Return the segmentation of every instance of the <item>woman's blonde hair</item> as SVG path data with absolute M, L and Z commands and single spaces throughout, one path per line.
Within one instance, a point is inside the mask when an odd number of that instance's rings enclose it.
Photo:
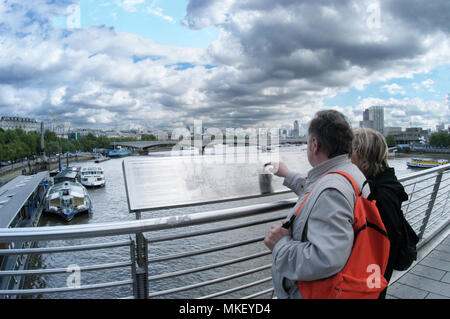
M 361 164 L 360 168 L 363 173 L 368 179 L 373 178 L 381 172 L 385 171 L 389 167 L 387 159 L 388 151 L 388 147 L 385 139 L 383 135 L 377 131 L 369 128 L 361 128 L 355 130 L 352 145 L 352 152 L 355 152 Z

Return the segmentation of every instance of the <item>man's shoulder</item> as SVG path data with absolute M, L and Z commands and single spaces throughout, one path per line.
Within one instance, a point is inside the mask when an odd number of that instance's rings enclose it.
M 354 190 L 350 180 L 344 175 L 350 176 L 355 182 L 359 189 L 366 179 L 362 173 L 358 170 L 351 168 L 346 169 L 339 169 L 331 170 L 325 174 L 319 181 L 323 186 L 334 187 L 338 186 L 340 187 L 344 186 L 345 189 L 349 189 Z M 343 172 L 345 174 L 339 174 Z
M 333 190 L 338 192 L 342 194 L 349 202 L 353 202 L 356 200 L 356 196 L 355 191 L 350 181 L 344 176 L 340 174 L 332 172 L 343 172 L 348 174 L 355 181 L 357 185 L 359 190 L 360 190 L 365 180 L 366 180 L 364 176 L 359 170 L 349 169 L 339 169 L 335 170 L 331 170 L 320 179 L 316 185 L 317 191 L 321 193 L 327 190 Z M 367 197 L 369 193 L 369 189 L 370 188 L 366 187 L 363 192 L 363 196 Z

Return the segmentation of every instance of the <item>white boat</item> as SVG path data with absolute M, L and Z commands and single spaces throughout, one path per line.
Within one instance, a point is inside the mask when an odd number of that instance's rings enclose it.
M 94 162 L 96 163 L 100 163 L 108 160 L 111 158 L 106 157 L 101 154 L 98 156 L 97 156 Z
M 97 186 L 101 187 L 105 186 L 106 180 L 105 182 L 104 172 L 102 168 L 100 167 L 85 167 L 81 169 L 79 173 L 80 179 L 81 184 L 82 184 L 87 187 L 97 187 Z
M 450 162 L 447 160 L 439 160 L 427 159 L 423 159 L 413 158 L 411 161 L 407 162 L 407 166 L 409 167 L 416 168 L 431 168 L 439 166 L 448 164 Z
M 54 185 L 49 188 L 44 200 L 44 211 L 47 213 L 59 215 L 67 221 L 72 220 L 75 215 L 84 212 L 91 212 L 92 206 L 92 202 L 85 187 L 77 181 L 78 175 L 77 170 L 70 168 L 66 168 L 54 177 Z

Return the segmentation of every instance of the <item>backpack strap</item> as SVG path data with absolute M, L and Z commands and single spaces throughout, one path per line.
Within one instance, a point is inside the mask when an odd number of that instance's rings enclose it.
M 356 195 L 359 196 L 357 195 L 361 196 L 362 192 L 362 189 L 360 193 L 359 188 L 354 180 L 348 173 L 341 171 L 331 171 L 333 172 L 329 172 L 325 175 L 332 174 L 338 174 L 343 176 L 347 178 L 351 183 Z M 365 181 L 362 188 L 363 188 L 367 181 Z
M 300 211 L 308 198 L 312 191 L 312 189 L 306 196 L 305 198 L 294 214 L 293 214 L 289 220 L 282 225 L 283 228 L 288 229 L 290 229 L 289 228 Z
M 358 187 L 356 183 L 352 177 L 347 173 L 342 171 L 333 171 L 329 172 L 322 176 L 325 176 L 329 174 L 338 174 L 343 176 L 347 178 L 351 183 L 356 195 L 361 197 L 362 193 L 362 190 L 367 183 L 368 181 L 366 180 L 363 185 L 360 192 Z M 292 224 L 294 220 L 299 213 L 308 198 L 312 191 L 313 190 L 311 190 L 304 199 L 300 206 L 298 208 L 288 221 L 285 222 L 282 226 L 283 228 L 288 229 Z

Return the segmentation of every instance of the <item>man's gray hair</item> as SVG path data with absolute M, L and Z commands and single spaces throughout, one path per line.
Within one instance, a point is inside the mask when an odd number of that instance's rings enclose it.
M 318 111 L 310 124 L 308 130 L 309 140 L 314 136 L 318 141 L 320 150 L 330 158 L 345 154 L 349 154 L 351 150 L 353 136 L 353 132 L 345 116 L 340 112 L 333 110 Z

